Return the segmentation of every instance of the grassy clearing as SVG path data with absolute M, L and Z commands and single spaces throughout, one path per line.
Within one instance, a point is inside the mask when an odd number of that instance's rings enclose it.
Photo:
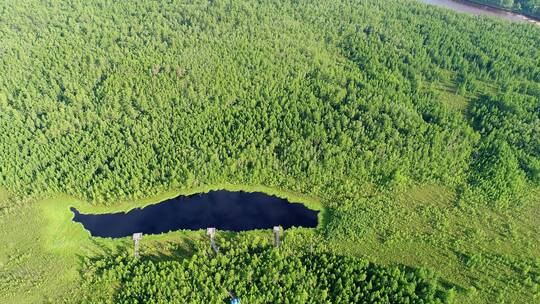
M 15 204 L 15 206 L 5 210 L 0 215 L 0 237 L 3 241 L 3 246 L 0 246 L 0 303 L 22 303 L 63 302 L 63 299 L 74 299 L 77 293 L 78 269 L 78 261 L 71 251 L 53 251 L 47 246 L 48 226 L 46 220 L 35 203 L 17 203 L 5 196 L 0 205 Z
M 451 80 L 445 80 L 447 81 L 431 84 L 434 89 L 439 93 L 438 98 L 450 108 L 462 113 L 465 114 L 467 109 L 469 105 L 469 98 L 458 92 L 457 83 Z
M 372 261 L 385 264 L 398 263 L 413 267 L 426 267 L 432 270 L 457 291 L 458 303 L 531 303 L 538 298 L 538 286 L 535 280 L 539 274 L 540 248 L 537 241 L 540 235 L 540 218 L 538 208 L 540 201 L 536 200 L 502 213 L 486 208 L 463 209 L 455 205 L 455 193 L 437 186 L 424 186 L 412 190 L 397 199 L 385 209 L 385 218 L 380 216 L 374 211 L 373 229 L 362 235 L 354 242 L 336 242 L 330 245 L 338 251 L 360 256 Z

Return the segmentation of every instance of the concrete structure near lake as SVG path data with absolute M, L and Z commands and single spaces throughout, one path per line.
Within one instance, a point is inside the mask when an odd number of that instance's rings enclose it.
M 134 233 L 132 237 L 134 244 L 134 256 L 136 259 L 139 258 L 139 242 L 142 238 L 143 233 Z
M 279 226 L 275 226 L 274 225 L 273 230 L 275 241 L 275 246 L 278 247 L 280 246 L 280 234 L 281 228 Z
M 207 234 L 210 238 L 210 243 L 211 247 L 217 255 L 218 252 L 219 254 L 219 250 L 216 244 L 215 243 L 215 238 L 216 228 L 212 227 L 211 228 L 207 228 Z

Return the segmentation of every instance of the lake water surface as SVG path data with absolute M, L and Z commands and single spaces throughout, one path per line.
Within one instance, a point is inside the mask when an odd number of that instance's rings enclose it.
M 240 231 L 259 229 L 270 229 L 274 226 L 281 226 L 285 229 L 292 227 L 316 227 L 318 220 L 317 216 L 319 211 L 312 210 L 299 203 L 291 203 L 284 199 L 262 193 L 234 192 L 220 190 L 187 196 L 181 196 L 139 209 L 134 209 L 126 213 L 94 214 L 82 214 L 74 208 L 70 208 L 74 214 L 73 221 L 81 223 L 93 236 L 114 238 L 129 236 L 137 232 L 145 234 L 157 234 L 181 229 L 196 230 L 214 227 L 219 230 Z
M 477 15 L 482 15 L 498 17 L 508 20 L 513 21 L 518 21 L 522 22 L 526 21 L 533 22 L 538 24 L 539 23 L 525 16 L 515 13 L 510 12 L 500 9 L 490 7 L 466 1 L 446 0 L 419 0 L 422 2 L 430 4 L 449 8 L 459 12 L 467 13 Z

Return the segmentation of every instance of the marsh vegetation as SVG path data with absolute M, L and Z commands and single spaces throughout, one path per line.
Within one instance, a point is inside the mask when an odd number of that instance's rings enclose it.
M 202 267 L 225 261 L 202 258 L 200 248 L 208 242 L 202 231 L 181 231 L 149 236 L 141 244 L 141 261 L 130 265 L 123 256 L 132 246 L 128 238 L 97 240 L 72 221 L 71 205 L 82 213 L 112 213 L 125 211 L 179 195 L 218 189 L 267 192 L 287 198 L 298 196 L 325 209 L 324 221 L 315 229 L 290 229 L 284 237 L 282 252 L 245 244 L 271 237 L 258 231 L 220 234 L 222 244 L 234 240 L 240 247 L 231 246 L 231 266 L 255 270 L 259 265 L 250 260 L 260 254 L 303 267 L 305 259 L 318 259 L 309 253 L 316 252 L 336 262 L 317 269 L 336 280 L 335 269 L 348 269 L 359 260 L 361 273 L 375 269 L 374 277 L 390 272 L 389 282 L 423 283 L 422 268 L 434 273 L 427 286 L 441 291 L 423 298 L 426 302 L 449 301 L 454 297 L 458 303 L 535 302 L 539 298 L 540 272 L 540 213 L 540 26 L 465 15 L 408 0 L 267 1 L 215 1 L 9 0 L 0 3 L 0 232 L 0 302 L 75 302 L 88 293 L 107 301 L 157 297 L 157 291 L 132 285 L 134 281 L 169 283 L 183 292 L 184 285 L 157 271 L 134 277 L 129 273 L 157 268 L 164 273 L 184 273 L 191 262 Z M 312 280 L 298 288 L 319 288 L 329 302 L 336 301 L 331 290 L 361 290 L 368 297 L 404 295 L 422 297 L 409 285 L 386 286 L 371 293 L 361 283 L 325 280 L 313 274 Z M 194 298 L 208 291 L 208 298 L 221 299 L 222 292 L 193 287 Z M 281 288 L 298 275 L 291 270 L 284 275 Z M 209 276 L 202 272 L 188 280 L 197 284 Z M 119 283 L 131 293 L 114 293 Z M 118 258 L 121 268 L 107 267 Z M 301 290 L 289 296 L 303 297 Z M 241 277 L 228 277 L 232 284 Z

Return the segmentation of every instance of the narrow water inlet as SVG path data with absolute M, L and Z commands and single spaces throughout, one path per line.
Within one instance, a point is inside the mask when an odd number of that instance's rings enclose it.
M 205 193 L 176 197 L 147 207 L 134 209 L 126 212 L 103 214 L 82 214 L 74 208 L 70 207 L 74 215 L 73 221 L 81 223 L 93 236 L 115 238 L 128 236 L 140 231 L 145 234 L 156 234 L 179 230 L 196 230 L 214 227 L 220 230 L 235 231 L 235 232 L 259 229 L 270 229 L 275 226 L 281 226 L 285 229 L 292 227 L 316 227 L 318 222 L 318 211 L 310 209 L 300 203 L 291 203 L 284 199 L 274 196 L 259 192 L 250 193 L 241 191 L 235 192 L 222 190 Z

